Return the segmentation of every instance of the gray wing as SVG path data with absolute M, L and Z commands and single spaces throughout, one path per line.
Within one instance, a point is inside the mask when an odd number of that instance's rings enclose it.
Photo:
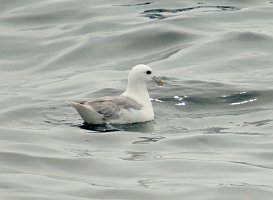
M 140 110 L 142 106 L 132 99 L 124 97 L 119 96 L 117 97 L 105 97 L 98 99 L 94 101 L 88 102 L 83 102 L 83 104 L 91 106 L 96 112 L 103 115 L 104 119 L 118 119 L 122 113 L 122 110 L 125 109 L 131 109 Z

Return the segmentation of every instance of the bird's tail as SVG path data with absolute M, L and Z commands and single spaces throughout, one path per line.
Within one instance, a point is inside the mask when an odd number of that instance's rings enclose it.
M 99 124 L 103 123 L 103 116 L 95 111 L 91 106 L 80 103 L 82 102 L 73 101 L 71 102 L 66 102 L 70 105 L 75 108 L 80 115 L 81 117 L 84 121 L 85 122 L 89 124 Z

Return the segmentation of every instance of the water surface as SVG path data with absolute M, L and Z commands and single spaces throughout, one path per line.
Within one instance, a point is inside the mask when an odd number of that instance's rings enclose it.
M 273 3 L 269 1 L 240 0 L 234 1 L 131 1 L 81 0 L 15 1 L 1 0 L 0 5 L 0 125 L 0 199 L 150 199 L 218 199 L 272 199 L 273 193 L 273 139 L 272 135 L 273 121 L 273 89 L 272 85 L 273 75 L 273 21 Z M 128 70 L 137 63 L 149 64 L 166 83 L 165 87 L 159 88 L 152 84 L 149 87 L 156 117 L 154 123 L 121 127 L 121 131 L 107 132 L 92 131 L 83 126 L 79 114 L 65 103 L 71 100 L 87 100 L 107 95 L 119 95 L 126 87 Z

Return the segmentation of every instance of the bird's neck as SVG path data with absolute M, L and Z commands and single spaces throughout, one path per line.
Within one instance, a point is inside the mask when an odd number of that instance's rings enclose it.
M 137 82 L 137 84 L 133 83 L 129 81 L 128 84 L 126 91 L 121 95 L 124 96 L 125 96 L 133 99 L 139 103 L 142 104 L 146 104 L 142 106 L 151 106 L 151 102 L 150 98 L 146 84 L 147 83 L 141 83 Z M 142 102 L 144 103 L 141 103 Z

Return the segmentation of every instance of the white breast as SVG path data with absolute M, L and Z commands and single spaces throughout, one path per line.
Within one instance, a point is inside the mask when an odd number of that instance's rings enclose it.
M 111 121 L 111 123 L 122 124 L 124 124 L 124 122 L 129 123 L 145 122 L 154 120 L 154 115 L 153 108 L 151 107 L 143 107 L 143 108 L 139 110 L 129 109 L 125 109 L 121 110 L 121 114 L 120 118 L 115 120 Z

